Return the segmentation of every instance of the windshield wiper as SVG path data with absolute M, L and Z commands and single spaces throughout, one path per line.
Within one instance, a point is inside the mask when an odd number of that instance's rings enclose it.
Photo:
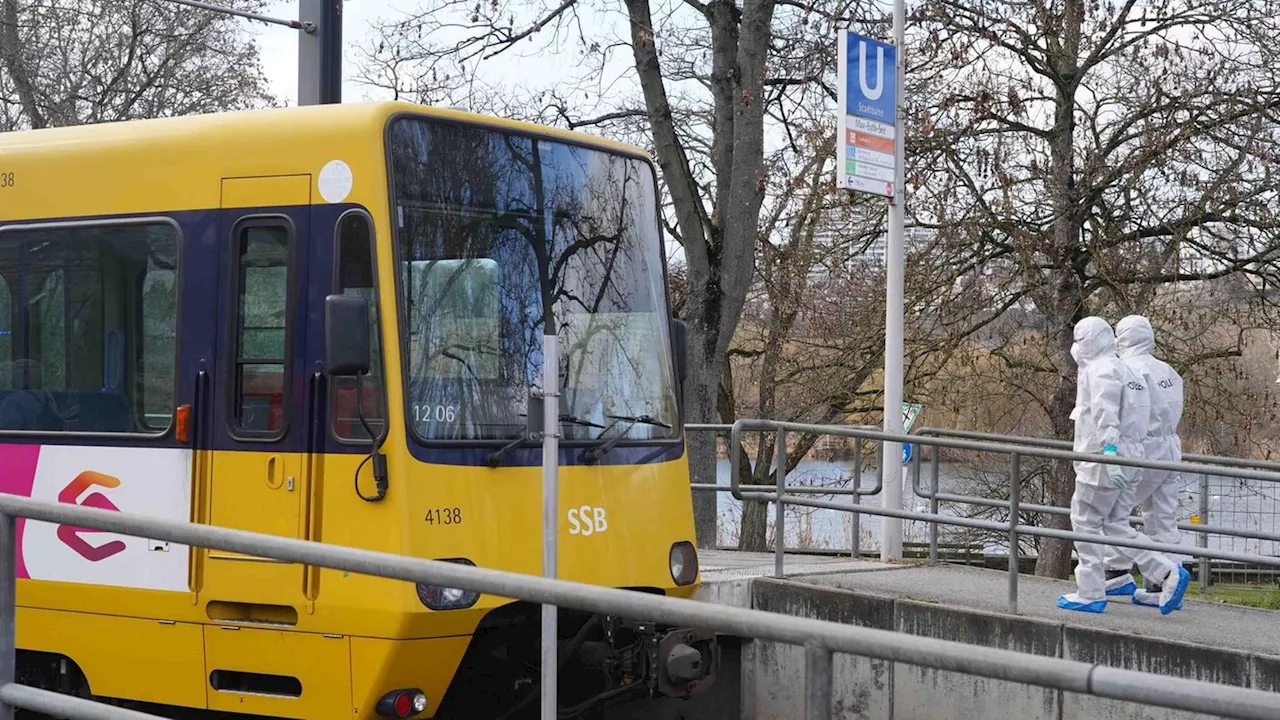
M 639 416 L 624 416 L 605 414 L 605 417 L 615 420 L 648 425 L 660 427 L 666 429 L 672 429 L 672 426 L 653 417 L 647 414 Z
M 627 427 L 621 432 L 609 438 L 599 445 L 593 446 L 584 455 L 587 464 L 594 464 L 610 451 L 625 437 L 631 426 L 638 424 L 642 424 L 660 427 L 670 430 L 672 426 L 648 415 L 632 416 L 606 415 L 605 416 L 615 421 L 609 429 L 623 422 L 628 423 Z M 601 435 L 603 439 L 603 435 L 608 432 L 608 428 Z
M 489 467 L 496 467 L 499 460 L 506 454 L 521 444 L 539 439 L 540 431 L 533 431 L 516 438 L 506 445 L 486 455 L 486 462 Z M 562 424 L 570 424 L 607 430 L 607 427 L 571 415 L 561 414 L 558 421 Z

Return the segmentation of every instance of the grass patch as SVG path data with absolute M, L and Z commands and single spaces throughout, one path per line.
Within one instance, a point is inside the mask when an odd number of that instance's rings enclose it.
M 1280 585 L 1211 585 L 1207 590 L 1208 600 L 1212 602 L 1275 610 L 1280 610 Z M 1187 595 L 1192 596 L 1190 587 Z

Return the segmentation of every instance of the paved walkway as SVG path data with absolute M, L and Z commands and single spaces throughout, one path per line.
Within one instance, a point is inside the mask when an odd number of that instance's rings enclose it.
M 734 551 L 730 550 L 700 550 L 699 563 L 703 583 L 757 577 L 773 577 L 775 570 L 775 556 L 771 553 Z M 893 567 L 876 561 L 864 560 L 855 560 L 818 555 L 786 554 L 784 558 L 784 571 L 787 577 L 799 577 L 817 574 L 858 572 L 889 569 Z
M 1111 601 L 1103 614 L 1088 614 L 1057 609 L 1056 598 L 1075 589 L 1072 582 L 1041 578 L 1024 574 L 1019 576 L 1018 609 L 1022 616 L 1085 627 L 1111 630 L 1213 647 L 1280 656 L 1280 612 L 1202 601 L 1194 580 L 1184 600 L 1184 609 L 1162 617 L 1158 609 L 1132 605 L 1127 597 Z M 893 565 L 867 560 L 855 561 L 817 556 L 787 555 L 784 562 L 787 579 L 856 591 L 1007 614 L 1008 574 L 1003 571 L 956 565 Z M 754 577 L 773 577 L 774 567 L 773 554 L 713 551 L 700 553 L 704 587 L 700 596 L 709 601 L 743 605 L 749 597 L 744 580 Z

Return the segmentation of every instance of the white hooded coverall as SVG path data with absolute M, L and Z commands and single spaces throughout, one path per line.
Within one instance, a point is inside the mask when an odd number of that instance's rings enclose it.
M 1152 356 L 1154 348 L 1154 334 L 1148 318 L 1132 315 L 1122 319 L 1116 326 L 1116 342 L 1120 359 L 1151 389 L 1151 412 L 1147 435 L 1142 446 L 1146 459 L 1173 462 L 1181 462 L 1181 443 L 1177 432 L 1184 406 L 1183 379 L 1170 365 Z M 1137 472 L 1133 505 L 1143 505 L 1143 533 L 1157 543 L 1179 544 L 1183 539 L 1177 525 L 1179 474 L 1171 471 L 1146 468 L 1134 468 Z M 1110 570 L 1129 570 L 1129 557 L 1118 552 L 1118 548 L 1109 547 L 1105 566 Z M 1169 558 L 1179 565 L 1191 557 L 1186 555 L 1173 555 Z M 1154 584 L 1148 578 L 1146 585 L 1150 587 Z
M 1072 354 L 1078 364 L 1077 401 L 1071 416 L 1075 422 L 1074 451 L 1082 453 L 1101 453 L 1106 445 L 1115 446 L 1120 456 L 1142 457 L 1150 416 L 1150 394 L 1144 382 L 1123 363 L 1116 354 L 1115 337 L 1108 323 L 1099 317 L 1087 317 L 1076 324 Z M 1139 536 L 1128 520 L 1134 501 L 1136 467 L 1119 466 L 1128 482 L 1125 488 L 1117 487 L 1109 476 L 1106 465 L 1090 462 L 1075 462 L 1076 481 L 1071 510 L 1072 527 L 1076 532 L 1132 539 Z M 1085 602 L 1105 600 L 1104 544 L 1077 542 L 1076 547 L 1079 560 L 1076 572 L 1078 600 Z M 1174 564 L 1162 554 L 1131 548 L 1114 547 L 1114 551 L 1139 567 L 1145 577 L 1160 583 L 1176 570 Z

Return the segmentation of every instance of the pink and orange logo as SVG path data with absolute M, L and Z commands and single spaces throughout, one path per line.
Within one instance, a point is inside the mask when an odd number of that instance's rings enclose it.
M 56 534 L 61 541 L 80 555 L 91 562 L 98 562 L 124 551 L 127 547 L 123 541 L 115 540 L 99 545 L 93 545 L 81 536 L 103 531 L 69 525 L 59 525 Z M 93 486 L 100 486 L 106 488 L 115 488 L 121 484 L 118 478 L 93 471 L 83 471 L 58 494 L 58 502 L 75 504 L 80 495 Z M 100 492 L 93 492 L 78 504 L 87 507 L 119 512 L 119 508 Z

